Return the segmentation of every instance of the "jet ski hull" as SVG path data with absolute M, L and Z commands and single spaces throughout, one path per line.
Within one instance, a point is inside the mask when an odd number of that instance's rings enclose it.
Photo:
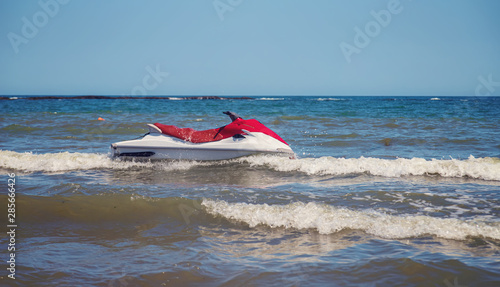
M 113 158 L 132 159 L 156 159 L 160 160 L 165 159 L 190 160 L 223 160 L 259 154 L 270 154 L 291 157 L 295 157 L 292 149 L 287 145 L 265 134 L 258 132 L 248 132 L 244 136 L 240 135 L 233 137 L 217 141 L 204 143 L 192 143 L 160 133 L 150 127 L 150 133 L 142 138 L 137 140 L 133 140 L 114 143 L 111 146 L 111 154 Z

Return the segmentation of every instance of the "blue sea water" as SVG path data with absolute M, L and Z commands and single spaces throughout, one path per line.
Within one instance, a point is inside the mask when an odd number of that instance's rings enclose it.
M 500 97 L 266 97 L 203 99 L 172 97 L 168 99 L 50 99 L 36 100 L 20 97 L 0 100 L 0 172 L 5 191 L 0 196 L 2 225 L 0 284 L 8 286 L 170 286 L 500 286 Z M 201 130 L 223 126 L 231 121 L 221 112 L 234 111 L 246 119 L 255 118 L 273 130 L 288 142 L 297 155 L 296 159 L 267 156 L 259 156 L 212 162 L 181 161 L 145 162 L 112 160 L 108 155 L 110 143 L 136 138 L 147 132 L 146 124 L 157 122 Z M 8 194 L 8 178 L 15 173 L 16 204 L 15 279 L 9 278 Z

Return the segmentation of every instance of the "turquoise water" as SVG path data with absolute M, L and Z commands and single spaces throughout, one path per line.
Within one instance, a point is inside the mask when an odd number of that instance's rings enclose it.
M 253 97 L 249 99 L 189 100 L 178 97 L 166 99 L 57 99 L 33 100 L 20 97 L 0 101 L 0 170 L 6 191 L 0 197 L 4 234 L 11 229 L 7 227 L 8 175 L 16 174 L 16 280 L 9 278 L 8 262 L 0 275 L 2 284 L 41 286 L 256 286 L 495 286 L 500 284 L 500 195 L 500 98 L 426 97 Z M 295 151 L 297 159 L 259 156 L 214 162 L 167 161 L 163 162 L 112 161 L 108 155 L 110 143 L 135 138 L 147 132 L 146 124 L 157 122 L 202 130 L 223 126 L 231 120 L 221 112 L 234 111 L 246 119 L 255 118 L 279 134 Z M 0 237 L 2 262 L 9 260 L 9 236 Z

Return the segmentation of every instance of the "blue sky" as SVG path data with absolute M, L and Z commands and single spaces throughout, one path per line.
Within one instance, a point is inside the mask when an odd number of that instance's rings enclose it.
M 59 0 L 19 1 L 0 0 L 0 95 L 209 95 L 230 96 L 253 95 L 385 95 L 474 96 L 479 84 L 484 86 L 480 95 L 500 95 L 500 0 L 373 0 L 367 1 L 327 0 L 303 1 L 295 0 L 146 0 L 142 1 L 114 0 Z

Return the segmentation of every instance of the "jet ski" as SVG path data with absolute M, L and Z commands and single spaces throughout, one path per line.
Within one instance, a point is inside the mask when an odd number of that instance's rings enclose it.
M 287 143 L 278 135 L 255 119 L 244 120 L 238 115 L 229 111 L 223 113 L 231 117 L 232 123 L 222 127 L 214 129 L 199 131 L 189 128 L 179 128 L 173 125 L 165 125 L 160 123 L 148 124 L 149 132 L 139 139 L 119 142 L 111 144 L 111 154 L 112 158 L 129 159 L 150 159 L 198 160 L 202 161 L 209 160 L 223 160 L 259 154 L 267 154 L 285 156 L 295 158 L 294 153 Z

